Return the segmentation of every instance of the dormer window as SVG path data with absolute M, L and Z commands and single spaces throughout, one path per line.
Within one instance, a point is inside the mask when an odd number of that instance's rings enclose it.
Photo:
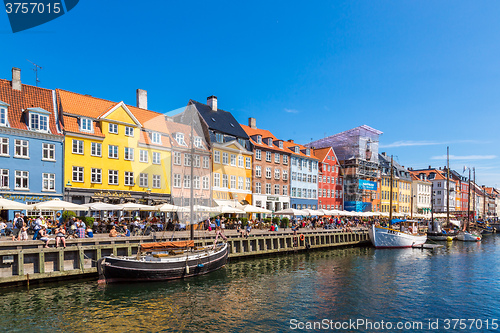
M 175 138 L 176 142 L 180 145 L 187 146 L 187 145 L 184 139 L 184 133 L 175 133 Z
M 29 122 L 28 126 L 31 130 L 44 132 L 48 132 L 48 117 L 50 113 L 47 111 L 41 108 L 29 108 L 24 111 L 27 111 L 29 116 L 28 120 Z
M 294 147 L 294 150 L 296 154 L 299 154 L 300 152 L 300 150 L 298 146 Z
M 7 109 L 9 105 L 9 104 L 0 101 L 0 126 L 8 126 L 8 120 Z
M 194 140 L 194 146 L 198 148 L 203 148 L 202 141 L 201 137 L 195 137 Z
M 310 149 L 306 149 L 306 155 L 309 156 L 310 156 Z
M 258 144 L 262 144 L 262 136 L 261 135 L 257 135 L 257 142 Z
M 161 134 L 156 132 L 151 132 L 150 136 L 151 138 L 151 142 L 154 144 L 161 144 Z
M 246 143 L 244 139 L 239 138 L 238 141 L 238 142 L 242 147 L 246 147 Z
M 279 148 L 282 149 L 283 149 L 283 141 L 279 141 Z
M 273 145 L 273 139 L 272 138 L 268 138 L 268 145 L 272 147 Z
M 220 133 L 215 133 L 216 137 L 216 142 L 221 143 L 225 142 L 224 141 L 224 136 Z
M 91 119 L 87 118 L 81 118 L 80 121 L 80 130 L 86 132 L 93 132 L 93 122 Z

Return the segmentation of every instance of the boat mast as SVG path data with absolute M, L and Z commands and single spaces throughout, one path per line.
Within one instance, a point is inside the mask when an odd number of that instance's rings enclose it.
M 475 175 L 475 167 L 473 167 L 473 183 L 474 187 L 473 198 L 473 217 L 472 221 L 474 224 L 475 220 L 476 208 L 475 206 L 476 200 L 475 201 L 476 191 L 475 186 L 476 182 Z
M 390 208 L 389 213 L 389 227 L 390 227 L 392 219 L 392 208 L 393 184 L 393 156 L 391 155 L 390 174 L 390 197 L 389 199 L 390 203 L 389 204 Z
M 468 186 L 468 207 L 467 205 L 468 210 L 467 223 L 467 228 L 470 223 L 470 218 L 471 212 L 470 208 L 471 194 L 471 170 L 472 169 L 468 168 L 469 169 Z
M 194 241 L 194 234 L 193 213 L 194 215 L 193 209 L 194 201 L 193 203 L 194 197 L 194 130 L 193 132 L 194 123 L 193 125 L 194 119 L 194 112 L 192 112 L 191 119 L 191 126 L 190 141 L 191 147 L 190 151 L 191 155 L 190 172 L 190 180 L 191 178 L 190 185 L 190 239 Z
M 449 205 L 450 187 L 449 170 L 449 145 L 447 148 L 447 225 L 449 225 Z

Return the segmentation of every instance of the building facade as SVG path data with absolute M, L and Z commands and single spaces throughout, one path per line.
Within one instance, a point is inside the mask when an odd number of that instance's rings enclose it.
M 12 68 L 12 81 L 0 80 L 0 195 L 7 199 L 30 204 L 57 198 L 62 200 L 63 190 L 63 136 L 57 116 L 55 91 L 22 84 L 19 68 Z M 15 211 L 4 211 L 1 217 L 7 220 L 13 220 Z M 28 211 L 27 215 L 38 215 L 40 211 Z M 45 215 L 52 215 L 52 212 L 41 212 Z
M 412 202 L 411 209 L 413 214 L 430 214 L 431 210 L 431 200 L 432 184 L 429 180 L 419 178 L 411 169 L 410 173 L 412 180 Z
M 314 149 L 314 155 L 319 159 L 318 176 L 318 205 L 319 209 L 334 210 L 343 210 L 343 179 L 340 164 L 335 153 L 331 147 Z
M 284 145 L 284 141 L 276 138 L 271 132 L 257 128 L 255 118 L 249 118 L 249 122 L 248 126 L 240 125 L 250 138 L 251 147 L 253 154 L 252 196 L 253 200 L 252 204 L 258 207 L 264 208 L 274 212 L 291 207 L 290 206 L 290 154 L 286 149 Z
M 392 161 L 392 213 L 402 213 L 406 215 L 410 215 L 411 211 L 412 198 L 411 194 L 412 190 L 411 188 L 412 180 L 409 171 L 394 161 Z M 379 160 L 381 172 L 381 212 L 391 212 L 391 203 L 390 199 L 391 191 L 391 158 L 385 153 L 381 153 L 379 156 Z
M 290 169 L 291 177 L 290 185 L 291 189 L 290 196 L 290 203 L 292 208 L 299 209 L 317 209 L 318 205 L 318 160 L 313 154 L 312 149 L 293 142 L 293 140 L 284 141 L 284 146 L 291 155 L 291 165 Z

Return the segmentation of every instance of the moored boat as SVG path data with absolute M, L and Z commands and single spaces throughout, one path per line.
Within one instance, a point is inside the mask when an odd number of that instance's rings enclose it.
M 385 227 L 374 225 L 373 224 L 369 230 L 369 238 L 375 248 L 404 248 L 411 247 L 414 245 L 420 245 L 425 243 L 427 239 L 427 235 L 418 232 L 418 223 L 415 221 L 400 222 L 403 224 L 401 230 L 393 229 L 389 227 Z
M 481 241 L 482 238 L 481 235 L 475 232 L 461 231 L 460 231 L 457 236 L 457 240 L 462 241 L 469 241 L 476 242 Z

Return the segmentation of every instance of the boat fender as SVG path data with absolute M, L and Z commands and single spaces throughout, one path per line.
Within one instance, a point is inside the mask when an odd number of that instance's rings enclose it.
M 448 242 L 450 242 L 454 239 L 452 237 L 448 236 L 447 239 Z
M 204 266 L 204 264 L 200 263 L 196 266 L 199 268 L 203 268 Z
M 186 269 L 185 270 L 186 274 L 189 274 L 189 267 L 190 266 L 186 265 Z
M 300 241 L 304 241 L 305 237 L 302 233 L 299 237 Z
M 479 237 L 477 237 L 477 241 L 480 241 L 482 239 Z

